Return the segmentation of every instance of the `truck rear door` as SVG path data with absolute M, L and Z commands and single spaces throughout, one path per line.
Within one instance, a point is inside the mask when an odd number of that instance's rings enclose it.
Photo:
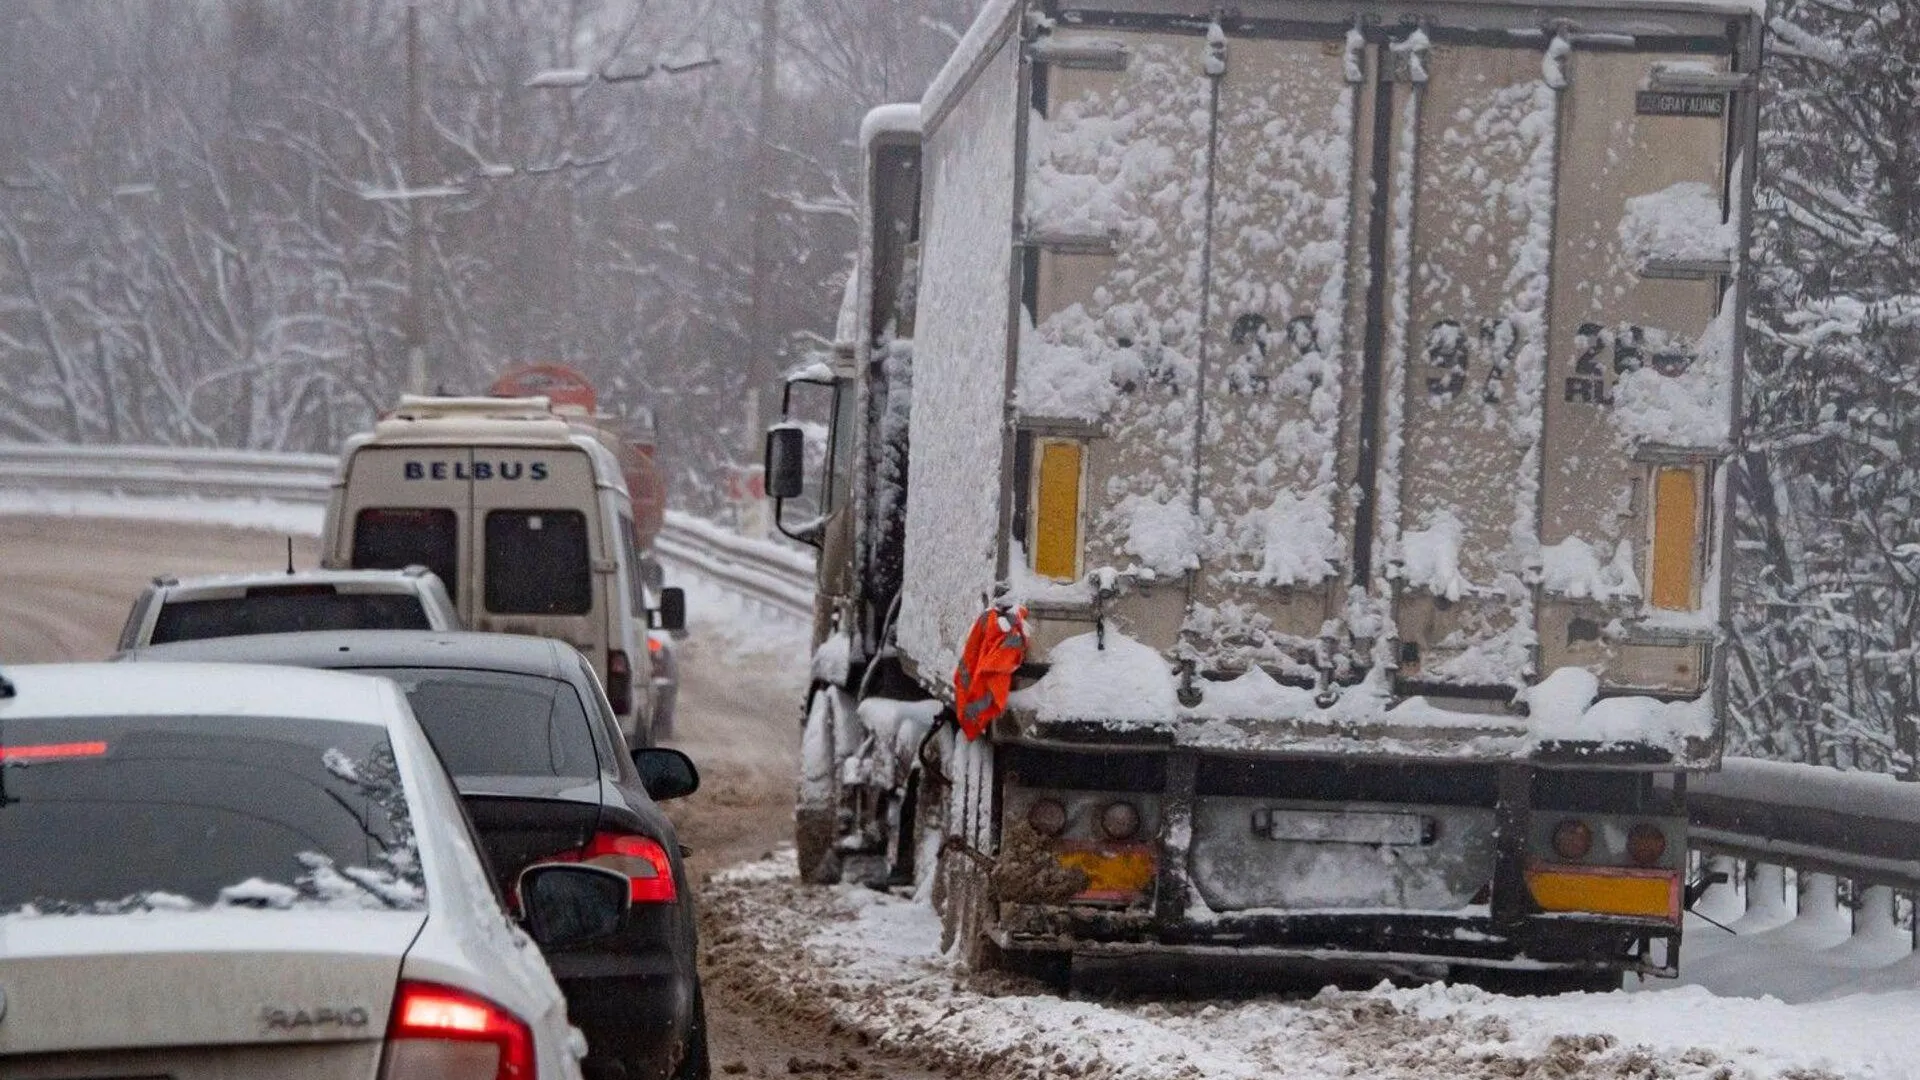
M 1703 690 L 1716 618 L 1719 464 L 1728 443 L 1737 348 L 1732 274 L 1743 83 L 1728 73 L 1752 44 L 1737 13 L 1584 11 L 1582 29 L 1493 6 L 1448 9 L 1463 25 L 1156 21 L 1075 11 L 1031 46 L 1033 106 L 1025 190 L 1026 313 L 1014 398 L 1019 427 L 1013 530 L 1041 617 L 1099 618 L 1202 671 L 1260 666 L 1301 686 L 1351 681 L 1384 663 L 1400 692 L 1498 700 L 1558 666 L 1588 667 L 1607 687 L 1687 694 Z
M 394 569 L 423 564 L 441 578 L 462 617 L 470 619 L 475 599 L 469 587 L 467 572 L 474 564 L 468 523 L 472 514 L 472 491 L 466 478 L 473 464 L 472 451 L 464 446 L 366 446 L 353 453 L 343 499 L 338 541 L 345 549 L 330 553 L 336 563 L 357 568 Z
M 1689 693 L 1701 690 L 1714 623 L 1711 488 L 1728 439 L 1733 365 L 1732 226 L 1727 220 L 1731 107 L 1726 92 L 1663 93 L 1663 80 L 1726 86 L 1728 38 L 1544 35 L 1532 44 L 1436 29 L 1385 46 L 1371 136 L 1384 142 L 1377 213 L 1388 214 L 1387 242 L 1376 258 L 1387 285 L 1380 308 L 1383 429 L 1375 495 L 1380 530 L 1372 586 L 1392 598 L 1401 689 L 1504 698 L 1512 688 L 1561 666 L 1590 667 L 1611 687 Z
M 607 591 L 618 586 L 609 540 L 602 535 L 599 493 L 587 454 L 577 449 L 509 446 L 475 448 L 470 472 L 473 503 L 471 543 L 478 559 L 474 612 L 468 624 L 477 630 L 530 634 L 564 640 L 594 660 L 603 678 L 609 635 L 606 613 L 615 610 Z

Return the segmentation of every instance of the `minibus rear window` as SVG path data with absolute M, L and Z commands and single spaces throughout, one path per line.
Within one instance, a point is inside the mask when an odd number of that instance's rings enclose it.
M 586 518 L 579 510 L 490 510 L 485 520 L 484 600 L 487 611 L 497 614 L 576 615 L 589 613 L 593 604 Z
M 410 565 L 422 565 L 433 571 L 451 591 L 458 583 L 458 518 L 454 510 L 443 508 L 369 508 L 359 511 L 355 520 L 351 566 L 360 569 L 402 569 Z

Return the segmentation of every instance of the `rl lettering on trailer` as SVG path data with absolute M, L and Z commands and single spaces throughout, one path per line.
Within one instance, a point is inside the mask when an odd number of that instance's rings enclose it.
M 548 465 L 543 462 L 526 463 L 510 461 L 493 462 L 479 461 L 474 463 L 437 461 L 408 461 L 404 463 L 403 474 L 405 480 L 455 480 L 459 481 L 518 480 L 545 481 L 549 475 Z

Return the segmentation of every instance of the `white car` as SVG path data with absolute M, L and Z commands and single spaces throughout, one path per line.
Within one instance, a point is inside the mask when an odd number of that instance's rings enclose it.
M 248 1078 L 494 1078 L 500 1080 L 577 1079 L 584 1045 L 535 943 L 567 945 L 600 934 L 626 910 L 627 879 L 594 866 L 532 866 L 519 882 L 532 939 L 510 922 L 486 873 L 456 791 L 396 685 L 385 679 L 299 669 L 211 664 L 145 665 L 75 664 L 11 667 L 0 681 L 0 1008 L 0 1075 L 12 1080 L 89 1077 Z
M 270 633 L 359 629 L 458 630 L 463 626 L 443 581 L 426 567 L 413 566 L 397 570 L 354 570 L 316 569 L 217 575 L 189 578 L 156 577 L 133 604 L 117 645 L 121 653 L 153 644 Z

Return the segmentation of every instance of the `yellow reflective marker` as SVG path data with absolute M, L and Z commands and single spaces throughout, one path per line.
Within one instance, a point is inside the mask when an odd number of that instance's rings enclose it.
M 1078 577 L 1080 492 L 1083 453 L 1080 443 L 1064 440 L 1045 440 L 1038 443 L 1033 517 L 1033 568 L 1038 575 L 1057 580 L 1070 581 Z
M 1650 559 L 1650 601 L 1654 608 L 1681 611 L 1695 609 L 1698 605 L 1695 582 L 1698 559 L 1698 478 L 1694 469 L 1686 467 L 1661 467 L 1655 471 L 1653 532 Z
M 1099 901 L 1125 901 L 1144 895 L 1152 884 L 1157 864 L 1152 848 L 1145 845 L 1131 845 L 1114 849 L 1078 848 L 1058 852 L 1055 859 L 1062 867 L 1082 870 L 1087 875 L 1088 884 L 1076 899 Z
M 1529 888 L 1540 907 L 1547 912 L 1608 914 L 1660 918 L 1676 921 L 1680 920 L 1681 894 L 1679 875 L 1672 871 L 1642 871 L 1606 868 L 1537 867 L 1528 869 L 1525 875 Z

